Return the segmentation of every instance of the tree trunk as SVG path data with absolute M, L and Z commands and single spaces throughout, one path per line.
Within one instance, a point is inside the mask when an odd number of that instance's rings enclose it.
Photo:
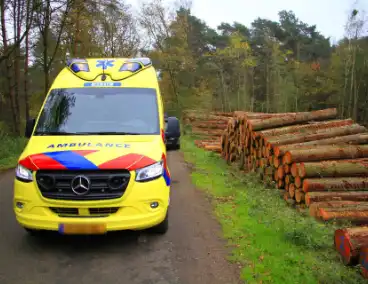
M 260 137 L 276 136 L 291 133 L 297 133 L 303 131 L 301 130 L 310 129 L 326 129 L 332 127 L 351 125 L 355 122 L 351 119 L 347 119 L 345 120 L 336 120 L 320 122 L 313 123 L 300 125 L 296 125 L 283 127 L 272 129 L 256 132 L 255 133 L 255 137 L 261 136 Z
M 15 104 L 15 97 L 14 92 L 12 87 L 11 68 L 11 63 L 8 55 L 5 60 L 5 65 L 6 67 L 4 72 L 5 72 L 6 81 L 7 85 L 8 93 L 10 99 L 10 103 L 13 125 L 16 135 L 20 135 L 19 123 L 17 120 L 17 116 Z M 5 1 L 0 1 L 1 25 L 2 36 L 3 42 L 3 48 L 4 54 L 8 54 L 8 43 L 6 26 L 5 11 Z
M 269 143 L 272 145 L 284 145 L 296 143 L 300 143 L 319 140 L 339 136 L 348 135 L 366 132 L 367 130 L 365 127 L 358 124 L 354 124 L 352 125 L 344 126 L 340 127 L 336 127 L 328 129 L 316 130 L 310 132 L 308 131 L 305 133 L 291 135 L 287 134 L 279 136 L 273 136 L 264 139 L 265 143 Z
M 273 155 L 277 157 L 281 157 L 285 155 L 288 152 L 292 150 L 309 150 L 322 149 L 326 149 L 326 145 L 304 145 L 304 143 L 299 143 L 295 144 L 291 144 L 278 146 L 277 145 L 273 146 L 271 146 L 271 149 L 273 149 Z M 316 141 L 321 141 L 319 140 L 318 140 Z M 344 144 L 342 145 L 347 145 L 345 144 Z
M 351 228 L 340 229 L 336 230 L 334 234 L 334 242 L 336 250 L 339 252 L 345 265 L 349 265 L 356 264 L 359 258 L 359 252 L 362 247 L 368 246 L 368 227 L 355 227 Z
M 368 177 L 354 177 L 338 178 L 312 178 L 304 179 L 302 188 L 304 192 L 329 191 L 354 191 L 359 190 L 368 189 Z
M 251 131 L 254 131 L 284 126 L 305 122 L 312 120 L 320 120 L 334 118 L 337 116 L 337 112 L 336 108 L 331 108 L 329 109 L 319 110 L 310 112 L 306 114 L 302 114 L 296 113 L 295 115 L 291 115 L 286 117 L 278 118 L 272 118 L 253 123 L 249 127 Z
M 319 140 L 312 141 L 299 144 L 300 145 L 323 145 L 344 144 L 344 143 L 353 145 L 364 144 L 368 144 L 368 133 L 357 133 L 359 134 L 354 134 L 336 137 L 332 138 L 328 138 Z
M 318 217 L 319 211 L 319 209 L 324 208 L 342 208 L 349 207 L 353 206 L 364 205 L 368 206 L 368 202 L 350 201 L 330 201 L 328 202 L 318 202 L 312 203 L 309 207 L 309 215 L 313 217 Z
M 20 71 L 20 45 L 16 45 L 15 49 L 14 50 L 14 82 L 15 80 L 14 89 L 14 103 L 16 114 L 17 119 L 16 117 L 20 129 L 20 114 L 19 97 L 19 93 Z M 21 4 L 20 6 L 21 1 L 17 0 L 14 0 L 14 30 L 15 40 L 16 42 L 20 42 L 21 32 L 21 24 L 22 26 L 21 17 Z
M 368 201 L 368 192 L 366 191 L 356 191 L 354 192 L 311 192 L 306 194 L 305 197 L 305 201 L 307 205 L 308 206 L 313 203 L 318 202 L 339 201 Z
M 367 159 L 345 160 L 338 160 L 334 161 L 330 160 L 328 161 L 300 163 L 298 167 L 298 174 L 301 178 L 320 177 L 343 177 L 364 176 L 368 176 L 368 157 Z
M 348 145 L 350 146 L 339 146 L 327 145 L 324 147 L 318 147 L 310 149 L 300 149 L 302 150 L 294 149 L 290 150 L 285 153 L 284 158 L 285 163 L 290 164 L 293 162 L 301 162 L 318 161 L 332 159 L 344 159 L 364 158 L 368 157 L 368 145 L 354 146 Z

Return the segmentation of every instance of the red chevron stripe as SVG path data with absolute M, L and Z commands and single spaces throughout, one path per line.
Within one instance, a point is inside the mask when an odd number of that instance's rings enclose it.
M 142 155 L 136 154 L 130 154 L 122 156 L 121 156 L 112 160 L 99 165 L 98 167 L 101 169 L 120 169 L 135 170 L 147 166 L 156 162 L 156 161 L 148 157 Z
M 28 156 L 20 161 L 19 164 L 33 171 L 41 169 L 46 169 L 55 170 L 53 169 L 62 170 L 67 168 L 61 164 L 53 159 L 43 154 L 34 154 L 29 156 Z
M 167 163 L 166 155 L 163 153 L 162 155 L 162 159 L 164 163 L 164 170 L 166 170 L 167 174 L 168 177 L 171 178 L 171 176 L 168 170 Z
M 161 135 L 163 142 L 164 144 L 165 142 L 165 133 L 163 129 L 161 129 Z

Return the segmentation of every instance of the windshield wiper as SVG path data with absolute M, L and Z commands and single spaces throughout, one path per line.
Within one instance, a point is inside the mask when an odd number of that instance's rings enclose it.
M 102 131 L 100 132 L 79 132 L 75 134 L 78 135 L 141 135 L 140 133 L 128 132 L 124 132 L 108 131 Z
M 36 132 L 33 134 L 38 135 L 78 135 L 78 133 L 72 132 L 55 131 L 54 131 L 50 131 L 46 132 Z

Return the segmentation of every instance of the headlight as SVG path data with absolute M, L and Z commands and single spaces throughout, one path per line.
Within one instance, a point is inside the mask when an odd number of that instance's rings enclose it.
M 16 177 L 17 179 L 22 181 L 29 182 L 33 180 L 32 171 L 18 164 L 16 168 Z
M 154 179 L 162 175 L 163 173 L 163 161 L 161 161 L 146 167 L 136 170 L 136 181 L 146 181 Z

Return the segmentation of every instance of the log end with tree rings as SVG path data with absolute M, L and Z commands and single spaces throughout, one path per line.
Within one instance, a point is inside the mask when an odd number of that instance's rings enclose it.
M 293 177 L 297 177 L 298 175 L 297 171 L 298 169 L 297 164 L 295 163 L 291 163 L 293 164 L 289 165 L 290 169 L 290 171 Z

